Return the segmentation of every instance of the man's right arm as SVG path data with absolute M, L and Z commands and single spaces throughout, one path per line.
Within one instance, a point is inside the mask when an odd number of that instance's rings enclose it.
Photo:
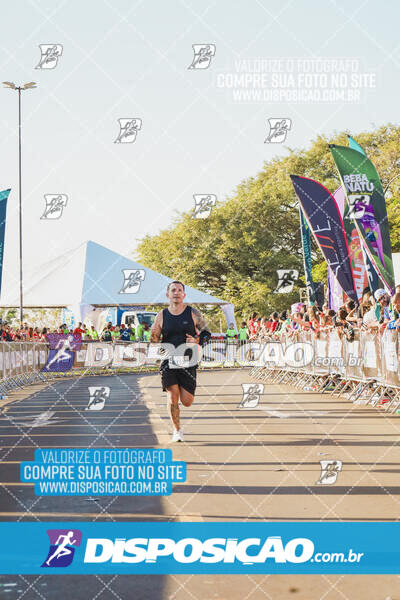
M 163 311 L 160 311 L 157 315 L 153 324 L 151 328 L 150 341 L 150 342 L 157 343 L 161 341 L 162 327 L 163 321 L 162 317 L 163 315 Z

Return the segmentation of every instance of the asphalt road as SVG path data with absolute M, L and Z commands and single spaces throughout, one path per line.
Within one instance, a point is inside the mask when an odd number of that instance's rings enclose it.
M 166 395 L 161 391 L 158 373 L 60 380 L 23 398 L 19 395 L 10 396 L 11 402 L 2 408 L 0 420 L 0 520 L 7 521 L 292 521 L 327 520 L 331 521 L 398 520 L 400 501 L 400 470 L 399 417 L 381 414 L 380 409 L 350 404 L 347 399 L 276 386 L 267 386 L 254 409 L 240 408 L 243 397 L 242 384 L 253 383 L 247 369 L 200 372 L 195 404 L 180 411 L 185 440 L 183 444 L 170 445 L 171 428 L 166 409 Z M 59 599 L 67 593 L 78 600 L 116 598 L 129 599 L 180 600 L 294 598 L 299 600 L 349 598 L 395 600 L 400 578 L 393 576 L 133 576 L 0 576 L 0 598 Z M 33 460 L 34 449 L 59 447 L 156 448 L 172 447 L 174 459 L 187 462 L 187 482 L 174 485 L 174 493 L 168 497 L 36 497 L 32 484 L 22 484 L 19 479 L 20 461 Z M 333 485 L 316 484 L 321 474 L 320 460 L 342 461 L 342 469 Z M 89 386 L 109 386 L 110 395 L 101 411 L 88 411 Z

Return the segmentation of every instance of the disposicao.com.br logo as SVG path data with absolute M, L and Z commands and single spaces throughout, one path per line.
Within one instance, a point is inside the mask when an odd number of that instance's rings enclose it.
M 113 539 L 103 538 L 91 538 L 87 540 L 84 558 L 84 563 L 105 563 L 110 561 L 114 563 L 155 563 L 168 557 L 177 563 L 185 564 L 194 563 L 206 563 L 210 564 L 239 562 L 245 565 L 261 564 L 271 560 L 277 563 L 289 563 L 296 564 L 308 562 L 359 562 L 364 554 L 355 552 L 351 549 L 346 552 L 324 553 L 319 552 L 314 555 L 314 542 L 307 538 L 293 538 L 284 544 L 280 536 L 270 536 L 265 539 L 259 538 L 246 538 L 241 540 L 234 538 L 210 538 L 203 540 L 190 537 L 181 539 L 177 541 L 170 538 L 117 538 Z

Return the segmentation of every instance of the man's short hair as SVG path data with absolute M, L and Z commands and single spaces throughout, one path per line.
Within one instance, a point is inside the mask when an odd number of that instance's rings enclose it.
M 170 286 L 174 284 L 178 284 L 182 286 L 183 288 L 183 290 L 185 290 L 185 286 L 182 282 L 178 280 L 173 280 L 175 281 L 170 282 L 167 287 L 167 293 L 169 290 Z

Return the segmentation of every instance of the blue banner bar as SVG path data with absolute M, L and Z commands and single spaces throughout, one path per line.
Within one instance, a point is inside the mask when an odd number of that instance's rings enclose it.
M 0 574 L 9 574 L 217 574 L 400 574 L 400 522 L 366 522 L 332 523 L 312 522 L 270 523 L 266 522 L 248 523 L 227 522 L 221 523 L 122 522 L 116 523 L 82 522 L 0 522 L 0 535 L 3 542 L 0 557 Z

